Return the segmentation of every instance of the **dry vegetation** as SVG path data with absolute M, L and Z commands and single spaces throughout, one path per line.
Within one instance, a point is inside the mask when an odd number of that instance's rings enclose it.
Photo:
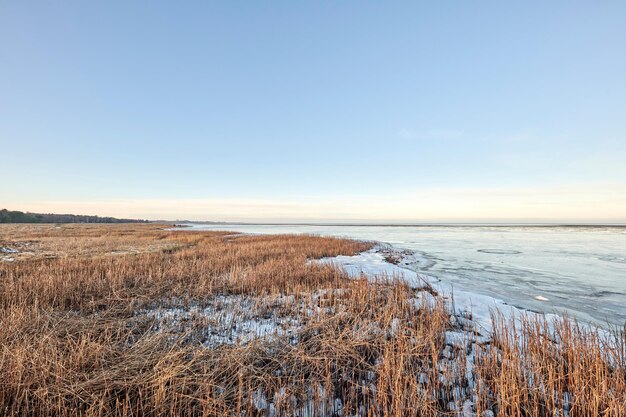
M 0 414 L 39 416 L 163 416 L 186 415 L 211 416 L 336 416 L 445 416 L 449 415 L 510 416 L 626 416 L 626 350 L 623 338 L 602 339 L 595 330 L 564 320 L 554 323 L 525 319 L 520 327 L 497 315 L 493 337 L 489 343 L 469 335 L 450 343 L 449 333 L 460 329 L 443 302 L 416 303 L 417 292 L 404 285 L 349 279 L 341 270 L 309 260 L 327 256 L 350 255 L 369 248 L 369 243 L 309 236 L 247 236 L 216 232 L 196 233 L 160 230 L 159 226 L 126 224 L 90 226 L 0 226 L 0 246 L 17 250 L 0 260 Z

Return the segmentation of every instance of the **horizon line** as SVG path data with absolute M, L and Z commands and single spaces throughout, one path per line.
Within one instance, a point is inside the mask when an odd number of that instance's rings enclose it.
M 518 227 L 626 227 L 626 222 L 561 222 L 403 222 L 399 223 L 387 222 L 283 222 L 252 222 L 230 221 L 209 221 L 177 220 L 173 221 L 165 220 L 149 220 L 149 222 L 154 223 L 164 222 L 185 225 L 247 226 L 352 226 L 375 227 L 420 227 L 441 226 L 446 227 L 465 226 Z

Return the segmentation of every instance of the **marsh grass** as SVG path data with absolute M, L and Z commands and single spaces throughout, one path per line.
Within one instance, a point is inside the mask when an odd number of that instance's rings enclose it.
M 431 303 L 415 303 L 419 292 L 398 282 L 348 278 L 342 270 L 310 260 L 329 256 L 352 255 L 371 247 L 370 243 L 311 236 L 249 236 L 218 232 L 165 231 L 158 225 L 0 226 L 0 244 L 23 249 L 13 262 L 0 262 L 0 413 L 9 416 L 172 416 L 177 415 L 210 416 L 355 416 L 451 416 L 466 412 L 482 416 L 626 416 L 625 344 L 622 337 L 605 338 L 595 330 L 564 319 L 553 322 L 527 318 L 514 322 L 495 313 L 493 337 L 487 342 L 469 333 L 453 344 L 446 335 L 460 330 L 440 297 Z

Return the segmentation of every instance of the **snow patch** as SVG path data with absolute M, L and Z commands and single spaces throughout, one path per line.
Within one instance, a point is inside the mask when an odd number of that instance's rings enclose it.
M 220 295 L 209 300 L 204 305 L 156 307 L 157 308 L 138 310 L 135 315 L 137 318 L 153 320 L 152 330 L 156 332 L 164 332 L 173 336 L 183 336 L 189 340 L 200 343 L 207 347 L 215 347 L 226 344 L 244 344 L 259 338 L 270 339 L 274 337 L 295 334 L 297 330 L 302 324 L 296 315 L 286 315 L 286 305 L 293 302 L 293 297 L 282 296 L 267 300 L 240 295 Z
M 385 252 L 379 247 L 377 247 L 353 256 L 341 256 L 323 258 L 313 262 L 335 265 L 343 269 L 350 277 L 355 278 L 365 277 L 369 279 L 373 279 L 390 282 L 399 281 L 405 282 L 410 288 L 417 289 L 425 288 L 430 285 L 430 281 L 432 277 L 418 273 L 414 271 L 389 262 L 386 258 Z

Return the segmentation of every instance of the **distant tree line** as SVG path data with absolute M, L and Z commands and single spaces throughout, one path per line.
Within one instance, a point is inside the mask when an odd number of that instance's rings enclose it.
M 0 223 L 123 223 L 144 222 L 148 222 L 147 220 L 127 219 L 121 219 L 110 217 L 105 217 L 86 215 L 60 214 L 49 214 L 35 213 L 16 211 L 10 211 L 6 209 L 2 209 L 0 212 Z

